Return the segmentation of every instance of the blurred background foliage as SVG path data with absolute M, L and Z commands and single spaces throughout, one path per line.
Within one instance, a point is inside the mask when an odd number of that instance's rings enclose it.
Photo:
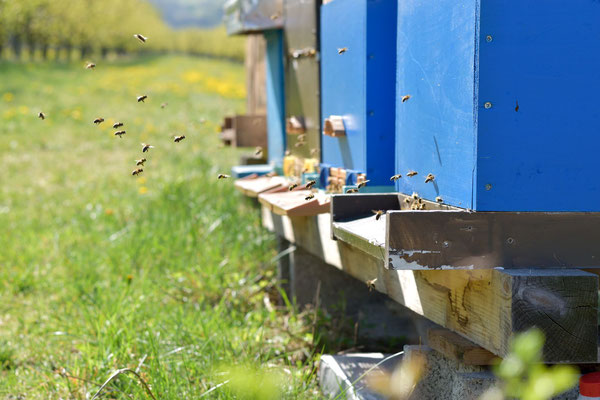
M 244 41 L 240 38 L 228 38 L 223 26 L 207 28 L 209 21 L 218 22 L 221 14 L 215 11 L 221 4 L 220 0 L 213 1 L 212 12 L 202 17 L 188 8 L 180 8 L 177 0 L 170 4 L 165 0 L 159 4 L 167 16 L 177 15 L 171 10 L 188 10 L 191 18 L 195 15 L 196 19 L 183 20 L 179 26 L 188 25 L 186 29 L 176 29 L 166 23 L 157 7 L 145 0 L 0 0 L 0 54 L 3 58 L 35 60 L 57 60 L 86 59 L 98 57 L 107 58 L 136 53 L 171 53 L 210 56 L 240 60 L 244 59 Z M 144 46 L 131 38 L 137 32 L 149 39 Z M 205 28 L 189 27 L 195 21 L 202 23 Z

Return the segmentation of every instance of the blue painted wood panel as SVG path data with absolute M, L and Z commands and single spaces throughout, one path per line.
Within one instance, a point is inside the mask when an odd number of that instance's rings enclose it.
M 267 117 L 268 151 L 269 162 L 274 164 L 279 167 L 282 166 L 286 143 L 285 142 L 286 135 L 285 130 L 285 107 L 284 74 L 283 35 L 281 30 L 264 31 L 264 36 L 266 40 L 266 77 Z
M 322 161 L 332 166 L 366 173 L 371 186 L 390 185 L 389 177 L 393 174 L 394 152 L 395 89 L 393 83 L 395 79 L 395 44 L 396 0 L 334 0 L 321 6 L 321 114 L 323 119 L 331 115 L 342 116 L 346 130 L 346 137 L 322 136 Z M 347 48 L 346 52 L 338 54 L 339 48 Z
M 477 106 L 479 113 L 476 194 L 476 206 L 477 210 L 566 211 L 600 211 L 600 181 L 598 177 L 600 138 L 600 2 L 592 0 L 546 0 L 542 2 L 531 0 L 512 1 L 486 0 L 481 2 L 479 69 L 479 100 Z M 487 109 L 482 106 L 489 101 L 493 106 Z
M 475 132 L 476 115 L 474 111 L 475 79 L 475 42 L 477 1 L 436 0 L 405 0 L 398 3 L 397 84 L 396 123 L 396 172 L 404 175 L 397 183 L 397 190 L 407 193 L 417 192 L 421 197 L 434 201 L 438 195 L 447 203 L 466 208 L 472 208 L 472 186 L 475 158 Z M 436 180 L 432 183 L 424 183 L 425 178 L 428 173 L 434 174 Z M 405 175 L 410 170 L 418 171 L 418 175 L 412 178 Z M 412 96 L 404 102 L 399 99 L 406 95 Z

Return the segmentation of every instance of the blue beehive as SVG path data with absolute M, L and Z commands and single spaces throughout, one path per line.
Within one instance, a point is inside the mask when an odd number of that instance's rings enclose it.
M 324 165 L 345 169 L 355 173 L 363 173 L 370 182 L 367 188 L 383 190 L 394 190 L 390 178 L 394 171 L 395 72 L 396 54 L 396 0 L 334 0 L 321 6 L 321 93 L 323 126 L 322 147 L 322 161 Z M 356 182 L 345 182 L 350 185 Z
M 600 147 L 600 108 L 597 99 L 600 88 L 600 2 L 588 0 L 560 0 L 507 2 L 499 0 L 443 1 L 406 0 L 398 3 L 396 150 L 396 172 L 404 174 L 396 188 L 403 193 L 416 192 L 422 197 L 433 201 L 438 195 L 446 204 L 483 211 L 600 211 L 597 152 Z M 419 172 L 415 177 L 405 177 L 409 169 Z M 425 184 L 425 176 L 431 173 L 436 179 Z

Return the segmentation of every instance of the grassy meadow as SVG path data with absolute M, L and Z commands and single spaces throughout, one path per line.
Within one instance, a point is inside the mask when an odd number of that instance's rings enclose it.
M 94 70 L 85 70 L 82 64 L 0 63 L 0 399 L 90 399 L 115 370 L 126 367 L 138 372 L 157 399 L 204 398 L 316 398 L 310 317 L 276 305 L 274 238 L 261 228 L 257 208 L 235 192 L 232 181 L 217 181 L 216 174 L 228 171 L 242 153 L 239 149 L 220 148 L 216 130 L 223 114 L 243 111 L 245 101 L 243 65 L 223 61 L 174 56 L 139 59 L 101 64 Z M 122 374 L 109 383 L 100 397 L 114 399 L 151 398 L 134 374 Z M 131 176 L 137 158 L 148 158 L 141 177 Z M 112 123 L 121 120 L 127 133 L 120 139 L 113 135 Z M 141 142 L 156 146 L 143 156 Z M 148 94 L 146 103 L 136 103 L 136 95 Z M 173 135 L 185 134 L 186 140 L 174 144 Z M 99 127 L 91 122 L 98 116 L 106 119 Z M 41 110 L 47 115 L 44 121 L 36 117 Z

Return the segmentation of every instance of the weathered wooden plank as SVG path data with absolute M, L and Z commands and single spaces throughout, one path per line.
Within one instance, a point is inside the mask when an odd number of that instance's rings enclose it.
M 492 353 L 457 334 L 446 329 L 429 329 L 428 336 L 427 345 L 442 354 L 446 357 L 467 365 L 492 365 L 498 361 L 498 357 Z
M 245 64 L 246 78 L 246 90 L 247 94 L 246 111 L 249 114 L 264 114 L 266 111 L 266 66 L 265 62 L 266 44 L 264 37 L 262 33 L 253 34 L 247 35 Z
M 311 216 L 323 213 L 328 213 L 330 206 L 330 197 L 323 193 L 316 193 L 306 189 L 300 190 L 266 193 L 258 194 L 259 201 L 262 205 L 267 207 L 276 214 L 284 216 Z
M 234 186 L 246 196 L 256 198 L 261 193 L 280 187 L 287 185 L 287 178 L 280 176 L 276 176 L 270 177 L 264 176 L 262 177 L 257 177 L 253 179 L 242 178 L 235 181 Z
M 545 360 L 549 362 L 597 362 L 597 337 L 598 281 L 597 276 L 583 271 L 559 269 L 533 270 L 510 270 L 490 269 L 445 271 L 439 270 L 419 271 L 386 269 L 383 261 L 340 240 L 336 241 L 330 239 L 331 232 L 330 215 L 324 214 L 312 217 L 300 217 L 292 218 L 275 215 L 263 206 L 263 223 L 267 228 L 358 279 L 365 281 L 377 278 L 374 288 L 417 313 L 444 327 L 460 334 L 480 346 L 501 357 L 507 354 L 511 337 L 518 332 L 537 325 L 548 337 L 544 351 Z

